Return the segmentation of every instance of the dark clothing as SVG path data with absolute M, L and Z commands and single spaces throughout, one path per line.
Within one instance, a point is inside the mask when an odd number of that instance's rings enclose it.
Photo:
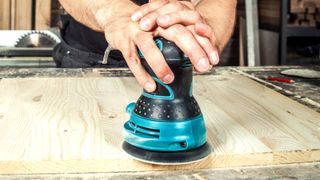
M 69 15 L 64 15 L 61 17 L 62 23 L 62 27 L 60 33 L 62 38 L 62 42 L 55 47 L 53 51 L 53 57 L 57 67 L 68 68 L 77 68 L 100 67 L 125 67 L 126 64 L 122 55 L 119 51 L 112 51 L 109 56 L 108 63 L 107 65 L 100 64 L 103 58 L 104 52 L 108 45 L 103 34 L 104 33 L 96 32 L 81 24 L 75 20 Z
M 73 18 L 69 15 L 64 15 L 61 17 L 62 23 L 62 27 L 60 32 L 62 38 L 62 42 L 55 47 L 53 53 L 53 58 L 56 63 L 57 67 L 68 68 L 77 68 L 100 67 L 125 67 L 126 64 L 122 55 L 120 51 L 115 50 L 110 53 L 107 65 L 101 64 L 105 49 L 109 46 L 105 39 L 104 33 L 94 31 L 82 24 L 78 22 Z M 139 5 L 144 4 L 148 2 L 148 0 L 135 0 L 134 2 Z

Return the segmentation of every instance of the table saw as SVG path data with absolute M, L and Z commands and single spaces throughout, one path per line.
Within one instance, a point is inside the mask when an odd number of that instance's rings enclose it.
M 255 68 L 241 67 L 220 67 L 202 75 L 195 75 L 194 80 L 195 86 L 194 93 L 201 107 L 207 122 L 208 140 L 215 149 L 209 158 L 201 162 L 189 165 L 175 166 L 162 166 L 145 164 L 131 159 L 120 149 L 122 137 L 121 131 L 123 122 L 128 118 L 123 108 L 129 102 L 133 101 L 140 94 L 140 88 L 128 69 L 102 69 L 8 68 L 0 68 L 0 89 L 1 93 L 0 112 L 0 125 L 1 129 L 0 144 L 0 177 L 8 178 L 19 177 L 36 177 L 40 178 L 57 177 L 152 178 L 179 178 L 183 179 L 192 178 L 197 179 L 249 177 L 283 178 L 288 177 L 317 179 L 320 175 L 320 119 L 319 80 L 309 80 L 293 77 L 295 83 L 291 84 L 265 81 L 264 77 L 268 75 L 280 76 L 279 72 L 286 69 L 303 67 L 259 67 Z M 319 71 L 320 67 L 308 67 Z

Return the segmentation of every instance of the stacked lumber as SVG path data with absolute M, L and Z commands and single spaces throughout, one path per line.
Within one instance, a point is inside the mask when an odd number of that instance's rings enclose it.
M 51 0 L 0 0 L 0 30 L 19 30 L 42 29 L 42 30 L 50 28 L 51 18 Z
M 289 14 L 290 12 L 289 24 L 293 26 L 308 26 L 313 27 L 317 26 L 317 23 L 319 26 L 320 20 L 320 1 L 318 0 L 292 0 L 290 1 L 290 5 Z

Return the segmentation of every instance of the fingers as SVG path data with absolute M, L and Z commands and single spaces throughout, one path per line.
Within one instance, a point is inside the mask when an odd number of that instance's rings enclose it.
M 145 31 L 149 31 L 153 29 L 157 26 L 157 21 L 156 21 L 160 14 L 166 14 L 174 12 L 178 12 L 180 11 L 189 9 L 188 7 L 177 1 L 175 2 L 174 2 L 166 4 L 159 8 L 155 10 L 150 12 L 142 17 L 139 23 L 141 29 Z
M 163 28 L 167 28 L 175 24 L 182 24 L 186 26 L 193 25 L 196 33 L 201 36 L 209 38 L 212 42 L 215 42 L 215 39 L 211 39 L 215 36 L 213 36 L 213 31 L 211 27 L 203 22 L 203 20 L 201 16 L 198 12 L 189 10 L 190 11 L 183 11 L 175 12 L 163 15 L 159 15 L 157 19 L 157 24 Z
M 143 17 L 139 23 L 140 28 L 145 31 L 149 31 L 155 28 L 157 24 L 156 25 L 156 20 L 159 15 L 157 12 L 153 12 L 149 14 L 145 17 Z
M 210 67 L 210 65 L 208 57 L 206 53 L 199 44 L 195 38 L 192 34 L 185 26 L 178 24 L 176 24 L 166 29 L 160 28 L 158 28 L 158 31 L 159 35 L 169 40 L 174 41 L 177 46 L 189 57 L 192 63 L 198 71 L 203 72 L 208 71 Z
M 187 26 L 188 25 L 193 25 L 197 23 L 202 21 L 202 17 L 201 16 L 198 12 L 189 10 L 187 11 L 180 11 L 167 14 L 161 15 L 157 17 L 157 24 L 162 27 L 165 28 L 169 27 L 175 24 L 182 24 Z
M 195 32 L 201 36 L 209 38 L 213 38 L 213 33 L 212 28 L 208 25 L 201 22 L 197 22 L 196 24 L 195 22 Z M 215 39 L 210 39 L 213 41 L 215 41 Z
M 168 84 L 172 83 L 174 79 L 174 75 L 170 68 L 166 62 L 161 52 L 154 42 L 153 37 L 152 35 L 146 35 L 146 33 L 138 33 L 134 41 L 143 55 L 149 65 L 157 77 L 163 82 L 167 84 Z
M 192 4 L 185 4 L 182 2 L 170 0 L 164 1 L 153 1 L 139 8 L 139 10 L 132 15 L 132 21 L 139 21 L 139 26 L 141 30 L 146 31 L 153 32 L 153 35 L 159 35 L 169 40 L 174 41 L 177 45 L 190 59 L 197 71 L 202 72 L 208 71 L 211 67 L 211 65 L 216 65 L 219 61 L 219 56 L 217 48 L 215 45 L 215 39 L 211 27 L 205 24 L 203 19 L 199 13 L 195 11 Z M 173 80 L 173 74 L 164 59 L 161 53 L 154 43 L 152 38 L 148 38 L 146 42 L 143 37 L 139 37 L 135 42 L 147 60 L 148 63 L 160 80 L 166 83 L 170 83 L 169 81 Z
M 201 36 L 198 35 L 195 31 L 193 26 L 188 26 L 189 31 L 192 32 L 192 33 L 197 41 L 206 53 L 209 58 L 211 65 L 217 65 L 219 62 L 219 54 L 216 47 L 215 46 L 208 38 Z
M 127 63 L 127 64 L 131 71 L 134 75 L 138 82 L 147 92 L 151 92 L 155 91 L 156 87 L 156 85 L 152 77 L 146 71 L 142 65 L 137 53 L 136 47 L 132 41 L 130 41 L 126 46 L 121 48 L 121 51 Z
M 139 10 L 138 10 L 132 14 L 131 19 L 133 21 L 138 21 L 143 17 L 149 13 L 156 10 L 157 9 L 163 6 L 169 2 L 168 0 L 158 0 L 160 1 L 156 1 L 150 2 L 139 7 Z
M 209 51 L 209 55 L 212 61 L 213 66 L 214 65 L 218 64 L 220 60 L 219 55 L 219 51 L 216 44 L 217 44 L 217 42 L 212 29 L 209 25 L 199 22 L 195 24 L 194 30 L 196 34 L 209 39 L 211 43 L 215 45 L 214 48 L 214 53 L 210 52 Z

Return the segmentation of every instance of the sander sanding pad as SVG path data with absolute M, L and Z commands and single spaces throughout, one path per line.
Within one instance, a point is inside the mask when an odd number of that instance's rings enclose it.
M 211 153 L 211 149 L 210 144 L 206 143 L 198 148 L 192 150 L 184 151 L 170 152 L 152 151 L 139 148 L 132 145 L 126 142 L 124 142 L 122 146 L 123 150 L 135 159 L 149 164 L 164 165 L 182 165 L 194 163 L 201 161 L 207 158 L 208 158 Z

